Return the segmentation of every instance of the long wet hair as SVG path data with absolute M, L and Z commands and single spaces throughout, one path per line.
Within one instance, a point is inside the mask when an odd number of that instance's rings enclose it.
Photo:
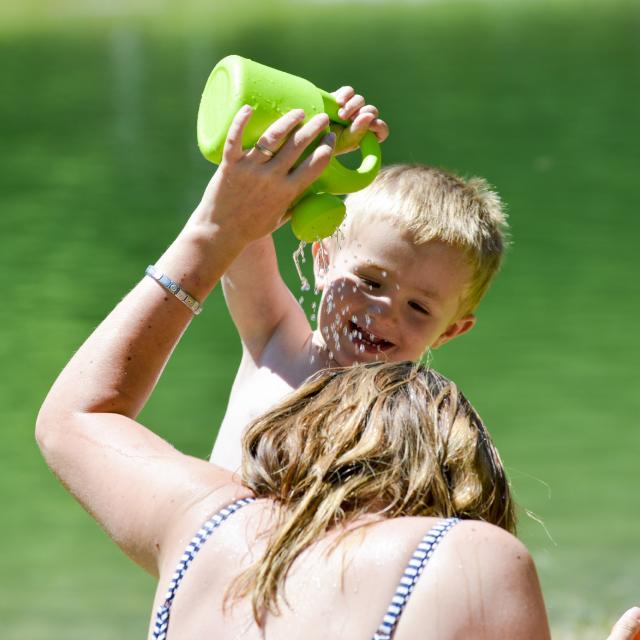
M 456 517 L 483 520 L 515 533 L 516 522 L 508 481 L 499 456 L 480 417 L 454 383 L 424 365 L 407 362 L 390 364 L 371 364 L 320 371 L 276 407 L 252 423 L 243 437 L 242 481 L 257 497 L 275 501 L 276 523 L 268 535 L 266 554 L 235 579 L 228 593 L 234 599 L 251 595 L 254 618 L 261 625 L 266 611 L 278 615 L 284 595 L 284 581 L 296 557 L 331 529 L 345 531 L 347 525 L 371 513 L 385 519 L 406 516 Z

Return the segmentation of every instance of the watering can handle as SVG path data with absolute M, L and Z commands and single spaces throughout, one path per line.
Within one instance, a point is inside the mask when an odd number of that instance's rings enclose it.
M 370 184 L 378 173 L 381 163 L 381 153 L 380 146 L 373 132 L 367 132 L 359 145 L 363 161 L 357 169 L 350 169 L 345 166 L 334 157 L 330 161 L 329 165 L 318 180 L 314 184 L 314 190 L 335 194 L 351 193 L 364 188 Z M 340 107 L 333 96 L 325 90 L 318 89 L 322 97 L 324 110 L 332 122 L 347 126 L 351 123 L 337 116 Z

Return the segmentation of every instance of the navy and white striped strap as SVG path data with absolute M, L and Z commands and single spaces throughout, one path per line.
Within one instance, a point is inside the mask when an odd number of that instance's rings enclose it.
M 171 579 L 164 602 L 159 607 L 156 613 L 153 635 L 154 640 L 166 640 L 171 606 L 177 590 L 187 569 L 202 546 L 216 529 L 230 516 L 244 506 L 255 502 L 255 498 L 245 498 L 238 500 L 222 509 L 214 515 L 200 528 L 186 548 Z
M 382 622 L 373 636 L 373 640 L 390 640 L 396 625 L 409 598 L 426 564 L 431 557 L 442 538 L 460 520 L 457 518 L 448 518 L 428 531 L 414 552 L 406 568 Z

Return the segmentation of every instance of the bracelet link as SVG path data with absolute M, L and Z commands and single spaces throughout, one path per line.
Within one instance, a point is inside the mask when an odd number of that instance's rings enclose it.
M 194 315 L 199 315 L 202 311 L 202 306 L 200 302 L 183 289 L 178 283 L 174 281 L 165 274 L 161 272 L 153 265 L 149 265 L 145 270 L 145 274 L 153 279 L 172 294 L 180 301 L 191 310 Z

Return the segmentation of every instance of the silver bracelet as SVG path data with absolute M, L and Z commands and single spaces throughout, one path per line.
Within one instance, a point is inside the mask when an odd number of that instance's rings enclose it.
M 182 289 L 180 285 L 165 274 L 161 272 L 153 265 L 149 265 L 145 270 L 145 274 L 155 280 L 163 287 L 171 293 L 186 306 L 191 310 L 194 315 L 199 315 L 202 311 L 202 305 L 186 291 Z

